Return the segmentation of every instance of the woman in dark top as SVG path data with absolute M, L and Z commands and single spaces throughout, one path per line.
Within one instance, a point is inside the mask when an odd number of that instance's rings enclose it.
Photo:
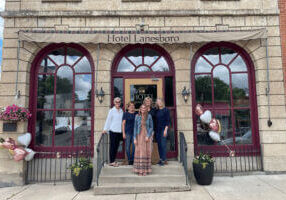
M 166 159 L 166 146 L 167 134 L 170 123 L 170 114 L 169 110 L 165 107 L 163 100 L 159 98 L 159 99 L 156 100 L 156 106 L 158 109 L 156 113 L 156 140 L 158 144 L 158 145 L 160 160 L 158 164 L 162 166 L 165 164 L 167 164 Z
M 127 105 L 127 109 L 128 111 L 123 114 L 122 125 L 123 140 L 124 138 L 125 140 L 125 148 L 128 159 L 128 163 L 129 165 L 133 165 L 134 155 L 135 149 L 133 137 L 134 127 L 135 115 L 136 117 L 135 107 L 134 102 L 129 102 Z M 132 143 L 132 152 L 130 152 L 131 145 Z

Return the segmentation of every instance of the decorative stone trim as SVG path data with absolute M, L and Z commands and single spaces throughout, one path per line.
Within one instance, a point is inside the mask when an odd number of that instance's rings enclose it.
M 122 2 L 161 2 L 161 0 L 122 0 Z
M 82 0 L 42 0 L 42 3 L 49 3 L 58 2 L 56 3 L 61 2 L 82 2 Z

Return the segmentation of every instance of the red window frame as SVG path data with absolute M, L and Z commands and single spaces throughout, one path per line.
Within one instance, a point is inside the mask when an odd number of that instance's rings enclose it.
M 58 44 L 51 44 L 47 46 L 40 50 L 33 61 L 31 65 L 30 88 L 29 108 L 32 114 L 32 118 L 28 121 L 28 130 L 32 133 L 32 137 L 31 146 L 34 150 L 39 151 L 51 152 L 60 151 L 75 151 L 82 150 L 86 151 L 87 147 L 93 154 L 94 138 L 94 63 L 92 58 L 88 51 L 83 47 L 77 44 L 69 44 L 62 43 Z M 39 73 L 39 68 L 43 59 L 51 52 L 55 50 L 61 48 L 65 48 L 65 55 L 64 64 L 58 65 L 50 59 L 57 68 L 55 69 L 54 76 L 55 76 L 58 69 L 62 66 L 70 66 L 66 61 L 67 49 L 72 48 L 82 53 L 82 55 L 73 65 L 73 66 L 86 56 L 90 64 L 91 72 L 86 73 L 84 72 L 75 73 L 73 69 L 73 83 L 75 83 L 75 75 L 88 74 L 92 75 L 91 102 L 90 108 L 84 109 L 75 109 L 75 84 L 73 84 L 73 90 L 72 94 L 73 98 L 72 102 L 74 107 L 68 109 L 64 109 L 56 108 L 55 95 L 54 96 L 54 109 L 37 109 L 37 99 L 38 79 L 38 75 L 46 74 L 47 75 L 52 73 Z M 74 129 L 72 129 L 72 136 L 71 138 L 72 142 L 72 146 L 54 146 L 55 126 L 55 111 L 72 111 L 72 117 L 74 117 L 76 111 L 90 111 L 91 117 L 91 125 L 90 146 L 73 146 L 74 140 Z M 37 111 L 53 111 L 53 146 L 37 146 L 35 143 L 36 127 L 36 123 Z M 54 83 L 54 95 L 56 92 L 56 86 Z M 74 123 L 74 120 L 71 122 Z
M 198 50 L 194 56 L 191 65 L 191 77 L 192 99 L 193 128 L 194 138 L 194 144 L 195 154 L 197 155 L 201 152 L 210 152 L 214 156 L 227 156 L 227 148 L 222 145 L 198 145 L 197 134 L 197 121 L 198 117 L 195 113 L 195 106 L 197 105 L 196 98 L 195 79 L 195 75 L 202 75 L 211 74 L 212 88 L 212 106 L 204 107 L 212 112 L 221 109 L 217 108 L 214 108 L 214 98 L 213 75 L 213 71 L 215 66 L 222 65 L 228 68 L 230 71 L 229 75 L 230 77 L 230 94 L 231 104 L 229 108 L 231 112 L 231 121 L 232 125 L 233 141 L 235 136 L 235 127 L 234 110 L 245 109 L 249 109 L 251 114 L 252 144 L 233 144 L 228 147 L 237 152 L 236 155 L 240 155 L 240 154 L 247 155 L 260 154 L 260 147 L 258 118 L 257 107 L 256 89 L 255 80 L 255 72 L 253 63 L 249 54 L 242 48 L 232 43 L 226 42 L 212 42 L 205 45 Z M 241 56 L 245 63 L 247 67 L 247 72 L 248 76 L 249 96 L 249 107 L 234 107 L 233 103 L 231 78 L 231 74 L 240 73 L 242 72 L 232 72 L 228 67 L 230 64 L 226 65 L 222 63 L 221 57 L 221 53 L 220 49 L 224 47 L 231 49 L 238 53 L 230 62 L 231 63 L 238 57 L 236 56 Z M 213 68 L 210 73 L 195 73 L 196 64 L 198 60 L 204 53 L 213 48 L 219 48 L 219 63 L 214 65 L 210 62 L 208 62 Z
M 174 105 L 171 107 L 167 107 L 174 116 L 174 127 L 175 147 L 175 151 L 167 152 L 167 157 L 172 158 L 177 157 L 178 153 L 177 128 L 176 103 L 176 89 L 175 70 L 173 61 L 171 57 L 167 51 L 158 45 L 154 44 L 136 44 L 132 45 L 128 45 L 121 49 L 117 54 L 114 59 L 112 64 L 111 79 L 112 80 L 111 87 L 112 88 L 111 93 L 111 107 L 113 106 L 112 101 L 113 103 L 114 93 L 113 89 L 114 85 L 114 78 L 123 78 L 123 105 L 126 105 L 124 94 L 125 94 L 125 89 L 124 80 L 131 78 L 160 78 L 164 79 L 164 77 L 173 77 L 173 92 L 174 96 L 173 99 Z M 161 56 L 156 59 L 156 63 L 161 57 L 164 57 L 169 66 L 169 71 L 163 72 L 156 71 L 142 72 L 135 72 L 137 71 L 129 72 L 118 72 L 117 69 L 122 58 L 129 52 L 138 48 L 142 48 L 142 59 L 144 56 L 144 48 L 152 49 L 158 52 Z M 118 152 L 118 158 L 124 158 L 124 151 L 122 152 Z M 163 95 L 165 98 L 165 82 L 163 85 Z M 155 62 L 148 67 L 154 66 Z M 137 67 L 143 66 L 142 65 L 138 65 Z M 123 151 L 125 147 L 123 144 Z M 135 69 L 136 71 L 136 68 L 134 65 Z

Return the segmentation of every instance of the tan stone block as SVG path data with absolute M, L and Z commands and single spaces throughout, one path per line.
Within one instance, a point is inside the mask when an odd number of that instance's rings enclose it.
M 232 17 L 224 17 L 222 18 L 223 22 L 223 24 L 228 25 L 233 27 L 238 26 L 245 26 L 245 18 L 243 17 L 236 17 L 230 16 Z
M 10 159 L 0 159 L 0 164 L 1 162 L 0 168 L 0 172 L 11 173 L 23 173 L 23 165 L 24 161 L 15 162 L 14 160 Z
M 264 171 L 274 172 L 277 171 L 277 172 L 282 171 L 286 171 L 286 156 L 273 156 L 267 157 L 269 156 L 264 156 L 263 159 L 263 167 Z
M 284 144 L 262 144 L 261 146 L 263 151 L 263 155 L 266 157 L 282 156 L 286 156 L 286 145 Z
M 268 37 L 276 36 L 280 36 L 280 27 L 278 26 L 270 26 L 266 27 L 268 35 Z
M 98 70 L 107 70 L 107 71 L 111 70 L 111 68 L 112 62 L 109 60 L 100 60 L 98 64 Z M 94 64 L 96 68 L 96 64 L 97 64 L 95 60 L 95 64 Z
M 89 27 L 114 27 L 119 26 L 119 18 L 109 17 L 87 17 L 86 20 L 86 26 Z
M 4 39 L 3 42 L 3 48 L 8 47 L 8 48 L 11 47 L 17 48 L 18 46 L 18 40 L 16 39 Z
M 15 59 L 3 59 L 2 62 L 2 72 L 9 71 L 17 71 L 17 60 Z M 20 65 L 21 71 L 29 71 L 30 69 L 30 64 L 28 62 L 20 60 L 19 67 Z
M 283 81 L 283 71 L 279 69 L 277 70 L 269 70 L 269 80 L 272 81 Z M 256 81 L 267 81 L 267 70 L 256 70 Z
M 284 119 L 277 119 L 273 118 L 271 119 L 272 123 L 272 126 L 270 127 L 268 127 L 267 123 L 268 119 L 259 119 L 259 130 L 262 131 L 286 131 L 286 120 Z
M 95 115 L 95 121 L 98 120 L 103 119 L 105 120 L 108 114 L 110 107 L 110 106 L 105 107 L 101 106 L 99 107 L 95 107 L 94 114 L 95 112 L 94 117 Z
M 187 88 L 185 89 L 190 89 L 190 84 L 191 86 L 190 81 L 186 81 L 182 82 L 184 81 L 181 82 L 177 77 L 176 79 L 176 93 L 177 95 L 181 95 L 182 91 L 184 88 L 185 87 Z
M 2 72 L 1 78 L 1 82 L 4 83 L 10 83 L 14 84 L 16 82 L 17 74 L 16 72 Z M 29 73 L 23 72 L 19 72 L 18 75 L 18 81 L 19 83 L 23 83 L 27 82 L 28 74 Z
M 266 17 L 262 16 L 246 16 L 245 19 L 245 25 L 248 26 L 266 26 L 267 24 L 267 22 Z
M 181 59 L 185 59 L 189 60 L 190 56 L 190 48 L 183 47 L 179 47 L 181 48 L 178 48 L 174 51 L 171 53 L 171 56 L 174 62 L 177 62 L 175 61 Z
M 100 47 L 107 50 L 108 50 L 114 53 L 114 55 L 117 55 L 120 50 L 126 45 L 123 44 L 105 44 Z
M 157 27 L 164 26 L 164 21 L 165 23 L 164 17 L 131 17 L 120 17 L 120 26 L 123 27 L 130 27 L 130 26 L 135 28 L 136 25 L 142 24 L 142 22 L 150 27 L 154 26 Z
M 274 95 L 279 94 L 283 95 L 284 93 L 284 84 L 281 80 L 281 82 L 270 82 L 270 95 L 274 94 L 276 94 Z M 257 94 L 260 95 L 266 94 L 266 89 L 264 88 L 267 88 L 267 82 L 259 82 L 256 87 L 257 89 Z
M 94 130 L 97 131 L 102 131 L 104 127 L 105 121 L 105 119 L 96 119 L 94 122 Z
M 174 62 L 175 68 L 176 69 L 190 69 L 191 67 L 191 65 L 190 60 L 186 59 L 181 59 L 177 60 Z
M 171 27 L 176 26 L 199 26 L 199 17 L 166 17 L 165 20 L 165 26 L 173 26 Z
M 281 44 L 281 42 L 280 37 L 268 37 L 268 45 L 271 46 L 280 46 Z
M 200 26 L 215 26 L 217 24 L 222 24 L 222 19 L 221 17 L 209 16 L 205 17 L 207 16 L 202 16 L 204 17 L 200 17 Z
M 261 43 L 260 39 L 256 39 L 254 40 L 250 40 L 247 44 L 245 48 L 248 53 L 249 51 L 249 53 L 254 51 L 258 49 L 260 46 L 261 48 Z
M 100 82 L 105 83 L 107 82 L 108 84 L 111 80 L 111 75 L 110 71 L 98 71 L 98 79 L 97 79 L 99 84 Z
M 57 23 L 57 25 L 61 24 L 61 18 L 59 17 L 39 17 L 38 20 L 38 27 L 54 27 Z
M 192 107 L 188 105 L 183 105 L 185 106 L 177 106 L 177 118 L 187 118 L 192 119 Z
M 86 24 L 85 19 L 84 17 L 63 17 L 62 20 L 62 24 L 68 25 L 70 27 L 85 27 Z
M 185 138 L 187 143 L 193 143 L 194 141 L 194 136 L 193 131 L 183 131 Z M 178 139 L 179 137 L 179 131 L 178 133 Z
M 11 96 L 15 95 L 15 90 L 16 84 L 14 83 L 7 84 L 1 83 L 0 86 L 0 94 L 3 95 L 7 95 L 7 96 L 11 95 Z M 28 85 L 21 83 L 18 84 L 18 89 L 21 93 L 21 95 L 25 95 L 27 94 L 27 90 L 29 87 Z
M 9 96 L 5 95 L 1 95 L 3 96 L 0 96 L 0 106 L 5 106 L 15 104 L 23 106 L 28 107 L 29 98 L 25 96 L 21 96 L 20 99 L 15 99 L 15 95 Z
M 189 82 L 190 80 L 190 70 L 176 70 L 176 81 L 185 82 Z
M 20 3 L 22 2 L 18 1 L 6 1 L 5 6 L 5 10 L 8 11 L 16 11 L 20 10 Z
M 285 95 L 270 95 L 270 105 L 279 106 L 285 105 Z M 263 106 L 261 105 L 267 106 L 268 104 L 268 97 L 265 95 L 259 95 L 257 98 L 258 106 Z
M 272 69 L 282 69 L 282 61 L 281 57 L 270 57 L 269 60 L 269 68 Z M 265 59 L 261 59 L 257 60 L 254 62 L 256 70 L 257 69 L 267 69 L 267 65 L 266 58 Z
M 101 62 L 101 60 L 105 60 L 110 61 L 112 62 L 115 56 L 115 53 L 111 51 L 104 49 L 105 50 L 101 50 L 100 53 L 99 61 Z M 92 52 L 92 56 L 93 58 L 97 58 L 97 54 L 96 51 L 94 52 Z
M 286 135 L 285 131 L 260 131 L 260 139 L 261 143 L 267 144 L 268 143 L 286 143 Z
M 286 113 L 285 106 L 271 106 L 270 109 L 270 113 L 271 117 L 276 118 L 286 118 Z M 258 109 L 258 114 L 259 118 L 268 118 L 268 107 L 266 106 L 259 106 Z
M 193 129 L 193 120 L 189 118 L 188 119 L 186 118 L 184 119 L 177 119 L 177 121 L 178 127 L 177 125 L 178 132 L 183 131 L 188 131 L 186 130 L 192 131 Z
M 5 33 L 5 28 L 8 27 L 15 27 L 15 19 L 13 18 L 4 18 L 4 28 L 5 26 L 4 31 Z
M 3 58 L 2 56 L 3 59 L 7 58 L 12 59 L 17 59 L 17 48 L 3 48 L 3 56 L 2 54 Z
M 184 101 L 184 100 L 182 96 L 182 95 L 177 93 L 176 96 L 176 105 L 179 106 L 190 106 L 191 108 L 192 104 L 192 99 L 190 95 L 187 102 Z
M 6 39 L 16 39 L 18 38 L 18 34 L 19 28 L 5 27 L 3 31 L 3 38 Z
M 15 27 L 23 27 L 21 28 L 28 27 L 26 28 L 30 27 L 28 28 L 33 27 L 37 27 L 37 18 L 28 17 L 26 18 L 21 17 L 23 18 L 15 18 Z
M 274 57 L 281 56 L 281 46 L 270 46 L 268 47 L 269 55 L 270 57 Z

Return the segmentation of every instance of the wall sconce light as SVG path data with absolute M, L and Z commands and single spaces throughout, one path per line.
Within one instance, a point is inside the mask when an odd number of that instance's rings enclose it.
M 97 89 L 96 92 L 96 96 L 98 99 L 100 103 L 102 103 L 104 98 L 105 94 L 102 88 L 102 86 L 100 90 L 99 93 Z
M 187 102 L 190 95 L 190 90 L 188 89 L 187 91 L 186 86 L 184 86 L 184 87 L 181 94 L 182 94 L 182 96 L 185 102 Z

